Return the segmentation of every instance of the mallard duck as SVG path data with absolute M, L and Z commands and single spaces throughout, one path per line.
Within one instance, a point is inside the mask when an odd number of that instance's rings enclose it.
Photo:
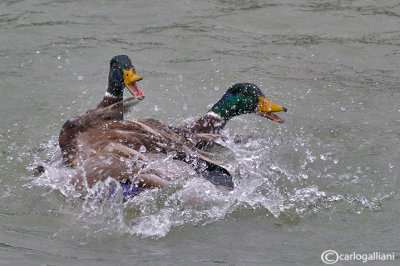
M 162 169 L 154 162 L 166 161 L 169 157 L 182 168 L 190 168 L 216 185 L 233 189 L 233 184 L 231 174 L 221 163 L 211 160 L 208 153 L 204 150 L 208 143 L 212 145 L 227 121 L 237 115 L 253 112 L 279 122 L 284 121 L 272 112 L 286 111 L 286 109 L 269 101 L 255 84 L 247 83 L 242 83 L 231 86 L 221 99 L 202 117 L 193 123 L 177 127 L 169 127 L 156 120 L 148 118 L 141 118 L 130 120 L 123 120 L 123 114 L 131 102 L 122 100 L 124 85 L 128 85 L 128 89 L 134 86 L 133 94 L 135 98 L 141 99 L 144 95 L 135 83 L 142 78 L 135 74 L 135 69 L 127 56 L 117 56 L 112 59 L 110 65 L 109 86 L 103 99 L 96 108 L 66 122 L 60 132 L 59 143 L 65 162 L 78 170 L 71 183 L 79 190 L 87 185 L 91 187 L 98 182 L 110 177 L 118 181 L 126 190 L 126 195 L 136 194 L 138 189 L 157 187 L 161 188 L 180 175 L 176 173 Z
M 124 104 L 123 99 L 124 88 L 127 87 L 135 99 L 142 100 L 145 95 L 135 82 L 142 80 L 140 76 L 135 73 L 135 68 L 127 55 L 120 55 L 112 58 L 110 64 L 108 86 L 103 98 L 94 109 L 88 111 L 81 115 L 68 120 L 63 124 L 59 137 L 59 145 L 62 151 L 63 157 L 66 163 L 73 167 L 79 163 L 80 155 L 87 147 L 79 143 L 80 139 L 80 134 L 90 129 L 96 129 L 101 131 L 101 126 L 105 121 L 122 120 L 124 111 L 128 108 L 133 105 L 132 98 L 125 100 L 131 104 Z
M 273 113 L 276 112 L 287 111 L 287 108 L 281 106 L 274 103 L 267 99 L 258 86 L 251 83 L 239 83 L 230 87 L 216 104 L 202 117 L 190 123 L 187 123 L 179 127 L 170 127 L 176 132 L 184 135 L 190 138 L 193 133 L 202 136 L 209 134 L 215 134 L 219 135 L 228 121 L 235 116 L 248 113 L 254 113 L 276 122 L 283 123 L 284 119 Z M 197 142 L 196 147 L 203 150 L 209 149 L 215 143 L 209 140 L 201 140 Z

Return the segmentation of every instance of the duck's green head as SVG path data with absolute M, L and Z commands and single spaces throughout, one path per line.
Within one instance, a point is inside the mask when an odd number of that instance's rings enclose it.
M 218 102 L 212 107 L 211 111 L 217 114 L 222 117 L 226 121 L 235 116 L 242 114 L 251 113 L 255 113 L 262 116 L 270 119 L 277 122 L 283 123 L 285 121 L 283 119 L 272 113 L 274 112 L 287 111 L 287 109 L 268 100 L 258 87 L 254 84 L 250 83 L 239 83 L 230 87 Z
M 137 85 L 136 82 L 142 80 L 142 77 L 141 77 L 135 73 L 135 68 L 132 63 L 128 56 L 124 55 L 119 55 L 112 58 L 110 62 L 109 81 L 107 92 L 115 97 L 121 98 L 123 97 L 123 93 L 125 86 L 131 92 L 134 97 L 140 100 L 144 99 L 144 94 L 141 90 Z

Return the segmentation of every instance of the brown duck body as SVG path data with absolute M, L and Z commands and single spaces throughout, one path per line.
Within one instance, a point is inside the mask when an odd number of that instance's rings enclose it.
M 99 103 L 95 109 L 89 110 L 82 115 L 70 119 L 65 122 L 61 129 L 59 137 L 59 143 L 65 162 L 71 166 L 76 166 L 80 157 L 80 152 L 82 152 L 85 144 L 79 141 L 79 140 L 82 133 L 90 129 L 100 129 L 101 124 L 107 121 L 114 120 L 122 120 L 124 108 L 122 98 L 116 98 L 104 96 L 103 100 Z
M 90 187 L 98 181 L 111 177 L 121 182 L 132 181 L 141 186 L 158 187 L 163 187 L 167 181 L 176 178 L 178 174 L 153 167 L 153 159 L 161 154 L 186 163 L 199 173 L 202 172 L 204 176 L 212 182 L 221 185 L 231 187 L 233 186 L 229 172 L 218 163 L 208 158 L 207 153 L 195 147 L 199 141 L 212 140 L 215 136 L 191 132 L 190 137 L 175 131 L 158 121 L 153 119 L 143 118 L 131 120 L 123 120 L 123 114 L 129 107 L 129 101 L 113 101 L 109 99 L 103 99 L 96 109 L 90 110 L 81 116 L 70 119 L 64 125 L 60 133 L 59 141 L 64 159 L 68 164 L 79 169 L 72 183 L 79 189 L 84 188 L 85 180 Z M 178 164 L 180 168 L 186 168 L 182 164 Z M 221 179 L 220 182 L 214 178 Z

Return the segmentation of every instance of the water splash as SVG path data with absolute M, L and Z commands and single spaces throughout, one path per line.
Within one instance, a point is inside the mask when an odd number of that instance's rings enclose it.
M 121 188 L 111 197 L 109 191 L 115 183 L 112 179 L 98 184 L 84 192 L 75 191 L 69 182 L 75 171 L 63 166 L 60 150 L 56 144 L 56 139 L 51 140 L 41 148 L 44 154 L 35 156 L 35 163 L 43 165 L 46 171 L 31 181 L 28 186 L 45 187 L 52 192 L 60 192 L 66 199 L 59 204 L 69 206 L 68 213 L 72 218 L 71 226 L 55 234 L 55 236 L 80 228 L 88 235 L 110 234 L 116 231 L 134 236 L 156 238 L 165 237 L 171 230 L 187 225 L 203 225 L 211 223 L 250 211 L 261 211 L 266 215 L 292 222 L 296 222 L 304 216 L 316 213 L 333 207 L 337 210 L 358 212 L 368 210 L 379 210 L 381 201 L 389 196 L 384 193 L 359 193 L 357 188 L 342 190 L 349 183 L 358 184 L 358 177 L 364 175 L 364 169 L 359 167 L 354 169 L 343 169 L 337 161 L 340 149 L 324 151 L 317 137 L 310 135 L 300 137 L 296 133 L 286 132 L 284 128 L 274 133 L 270 132 L 264 137 L 257 136 L 257 130 L 245 128 L 249 135 L 241 136 L 235 135 L 233 130 L 225 130 L 228 137 L 227 142 L 221 143 L 226 149 L 216 151 L 214 156 L 222 158 L 229 163 L 228 167 L 235 169 L 234 181 L 236 185 L 234 191 L 223 191 L 203 179 L 195 178 L 176 180 L 163 190 L 148 190 L 124 203 Z

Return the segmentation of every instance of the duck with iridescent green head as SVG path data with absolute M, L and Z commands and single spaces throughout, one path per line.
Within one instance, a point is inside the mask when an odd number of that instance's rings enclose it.
M 75 166 L 78 164 L 86 150 L 92 148 L 87 142 L 82 140 L 81 136 L 82 132 L 88 131 L 89 129 L 98 131 L 92 132 L 94 138 L 103 131 L 102 126 L 106 121 L 112 121 L 123 120 L 123 115 L 130 106 L 138 102 L 132 102 L 133 99 L 143 100 L 144 94 L 136 83 L 143 78 L 135 73 L 135 68 L 127 55 L 118 55 L 111 59 L 110 64 L 108 86 L 102 100 L 97 104 L 96 108 L 87 111 L 81 115 L 70 119 L 65 122 L 61 129 L 59 137 L 59 145 L 62 151 L 63 157 L 65 161 L 68 165 Z M 133 97 L 123 101 L 123 94 L 125 87 L 129 90 Z
M 259 87 L 251 83 L 239 83 L 230 87 L 216 104 L 202 117 L 190 123 L 188 123 L 178 128 L 172 128 L 177 132 L 181 132 L 188 137 L 193 133 L 202 136 L 205 134 L 220 134 L 227 122 L 232 118 L 242 114 L 253 113 L 267 118 L 275 122 L 283 123 L 285 121 L 274 113 L 279 112 L 286 112 L 287 108 L 283 107 L 268 100 Z M 210 148 L 213 143 L 210 138 L 210 141 L 202 140 L 198 140 L 197 147 L 204 150 Z

